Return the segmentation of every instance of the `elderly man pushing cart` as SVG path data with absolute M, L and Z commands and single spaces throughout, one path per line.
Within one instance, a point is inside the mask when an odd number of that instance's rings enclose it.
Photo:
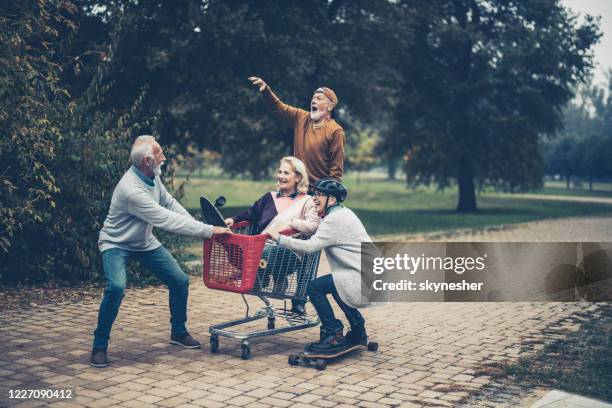
M 182 270 L 177 262 L 167 249 L 153 236 L 152 231 L 154 227 L 173 233 L 202 238 L 231 235 L 230 229 L 208 225 L 194 219 L 167 191 L 160 178 L 162 165 L 166 160 L 161 147 L 153 136 L 143 135 L 136 139 L 131 149 L 130 158 L 131 167 L 126 171 L 113 192 L 109 211 L 99 235 L 99 248 L 102 255 L 104 274 L 106 285 L 99 311 L 97 327 L 94 333 L 93 348 L 89 364 L 95 367 L 106 367 L 108 363 L 107 350 L 112 326 L 118 313 L 125 291 L 128 260 L 135 259 L 154 272 L 169 289 L 169 299 L 171 335 L 170 343 L 187 348 L 200 348 L 200 343 L 189 334 L 186 327 L 189 278 Z

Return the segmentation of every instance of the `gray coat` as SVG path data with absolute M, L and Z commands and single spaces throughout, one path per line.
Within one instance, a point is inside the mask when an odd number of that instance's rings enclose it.
M 341 207 L 332 211 L 323 218 L 315 234 L 308 240 L 295 239 L 284 236 L 279 237 L 279 244 L 300 254 L 314 252 L 324 249 L 331 268 L 331 272 L 336 289 L 341 299 L 348 305 L 356 308 L 368 306 L 369 302 L 366 296 L 362 296 L 361 261 L 361 242 L 372 242 L 359 218 L 348 208 Z

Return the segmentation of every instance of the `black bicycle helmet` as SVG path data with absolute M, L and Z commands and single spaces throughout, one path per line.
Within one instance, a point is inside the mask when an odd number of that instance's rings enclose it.
M 346 188 L 338 181 L 334 179 L 330 178 L 325 178 L 317 181 L 313 187 L 313 190 L 322 192 L 327 195 L 332 196 L 336 198 L 337 202 L 342 202 L 346 199 L 348 192 Z

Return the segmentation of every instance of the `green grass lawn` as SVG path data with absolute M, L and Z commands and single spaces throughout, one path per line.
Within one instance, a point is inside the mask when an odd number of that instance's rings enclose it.
M 545 345 L 539 352 L 521 358 L 517 361 L 496 363 L 490 366 L 489 370 L 483 370 L 478 374 L 485 374 L 492 375 L 504 384 L 512 384 L 521 383 L 523 387 L 532 389 L 543 388 L 555 389 L 612 402 L 612 376 L 611 372 L 612 364 L 612 306 L 604 302 L 600 302 L 598 317 L 595 319 L 587 312 L 575 314 L 572 319 L 581 326 L 579 331 L 564 334 L 562 338 L 552 336 L 548 338 Z M 523 390 L 527 396 L 529 391 Z
M 430 188 L 407 189 L 403 181 L 390 181 L 382 179 L 366 179 L 358 184 L 353 176 L 346 179 L 349 195 L 346 206 L 354 210 L 362 220 L 370 235 L 405 234 L 468 228 L 479 228 L 488 226 L 526 222 L 550 218 L 556 218 L 612 214 L 612 206 L 607 204 L 521 199 L 504 196 L 480 195 L 478 198 L 479 212 L 475 214 L 459 214 L 454 211 L 457 199 L 456 190 L 452 188 L 442 193 Z M 265 192 L 274 189 L 274 181 L 256 182 L 245 180 L 204 179 L 192 178 L 187 186 L 183 203 L 190 211 L 199 212 L 199 197 L 202 193 L 213 200 L 220 195 L 227 197 L 227 205 L 220 210 L 224 216 L 228 217 L 250 205 Z
M 576 187 L 572 182 L 569 190 L 566 187 L 566 181 L 557 181 L 549 180 L 544 183 L 546 188 L 556 189 L 565 191 L 572 191 L 572 192 L 588 194 L 589 192 L 589 182 L 582 182 L 580 187 Z M 597 193 L 598 192 L 604 192 L 612 194 L 612 183 L 608 182 L 593 182 L 593 191 Z
M 597 197 L 601 197 L 612 198 L 612 191 L 606 190 L 593 190 L 593 191 L 578 189 L 571 189 L 569 190 L 565 188 L 555 187 L 551 187 L 545 186 L 543 189 L 536 190 L 532 193 L 537 194 L 554 195 L 569 196 L 574 196 Z

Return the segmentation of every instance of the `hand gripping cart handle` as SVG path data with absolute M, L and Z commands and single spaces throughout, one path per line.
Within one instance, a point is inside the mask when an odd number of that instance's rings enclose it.
M 288 249 L 284 248 L 273 242 L 267 234 L 255 234 L 256 227 L 247 222 L 240 222 L 232 226 L 234 234 L 230 236 L 216 236 L 203 242 L 203 281 L 208 288 L 241 294 L 246 310 L 245 317 L 210 326 L 210 345 L 212 353 L 217 353 L 219 348 L 219 335 L 241 341 L 242 359 L 250 358 L 250 340 L 254 338 L 273 335 L 312 327 L 319 324 L 318 316 L 294 314 L 287 309 L 287 300 L 307 301 L 306 288 L 309 282 L 316 277 L 321 251 L 300 256 Z M 267 317 L 267 330 L 249 331 L 233 331 L 237 326 Z M 252 295 L 257 297 L 264 303 L 263 307 L 250 314 L 250 307 L 245 295 Z M 284 235 L 290 235 L 302 239 L 309 239 L 304 235 L 295 235 L 297 231 L 291 229 L 280 232 Z M 270 298 L 283 300 L 283 308 L 277 308 L 271 304 Z M 276 323 L 277 318 L 286 323 L 277 328 Z

